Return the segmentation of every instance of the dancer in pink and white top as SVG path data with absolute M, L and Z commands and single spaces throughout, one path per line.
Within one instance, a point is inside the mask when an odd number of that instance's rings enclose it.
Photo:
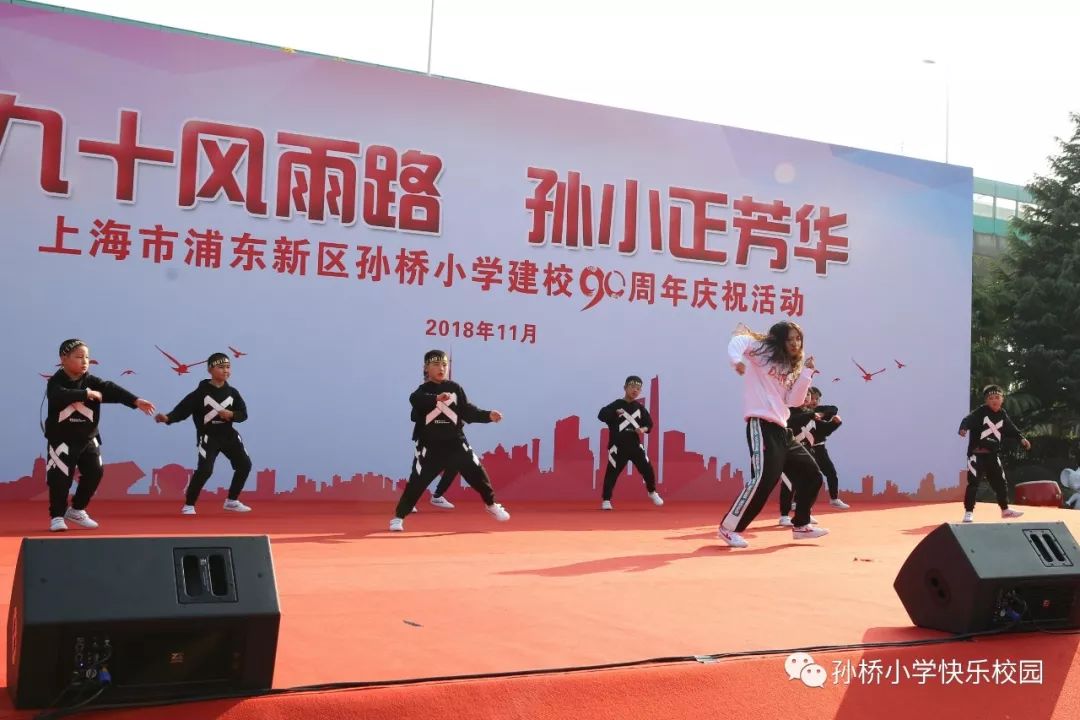
M 796 323 L 786 321 L 773 324 L 767 335 L 755 332 L 740 323 L 728 345 L 728 354 L 735 371 L 744 378 L 744 417 L 747 423 L 746 432 L 751 458 L 750 478 L 722 521 L 718 531 L 719 537 L 732 547 L 747 548 L 749 543 L 740 535 L 763 508 L 783 472 L 792 481 L 796 507 L 793 522 L 793 537 L 797 540 L 818 538 L 828 533 L 827 529 L 811 526 L 810 511 L 822 484 L 822 475 L 812 455 L 795 439 L 787 426 L 789 407 L 801 405 L 811 384 L 814 366 L 813 356 L 803 359 L 803 331 Z

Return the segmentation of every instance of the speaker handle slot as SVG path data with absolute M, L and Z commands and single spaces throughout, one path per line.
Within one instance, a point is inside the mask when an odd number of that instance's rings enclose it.
M 1066 556 L 1058 543 L 1052 533 L 1048 532 L 1043 535 L 1047 545 L 1056 558 L 1058 562 L 1066 562 Z
M 185 594 L 189 597 L 200 597 L 203 593 L 203 589 L 202 576 L 200 568 L 200 558 L 195 555 L 186 554 L 182 557 L 181 566 L 183 577 L 183 587 Z
M 205 603 L 238 602 L 235 571 L 231 549 L 222 547 L 190 547 L 173 549 L 177 599 L 180 604 Z
M 1044 564 L 1048 565 L 1053 564 L 1053 559 L 1042 538 L 1038 534 L 1032 533 L 1030 537 L 1033 545 L 1041 556 Z
M 223 597 L 229 594 L 229 574 L 225 559 L 223 555 L 215 553 L 208 556 L 208 564 L 210 587 L 210 593 L 217 597 Z

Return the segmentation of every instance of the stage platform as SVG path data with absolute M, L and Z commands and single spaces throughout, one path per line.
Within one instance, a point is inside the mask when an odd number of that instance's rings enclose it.
M 67 531 L 65 537 L 269 534 L 283 613 L 274 688 L 367 681 L 371 687 L 95 713 L 95 718 L 239 718 L 356 717 L 392 720 L 458 718 L 910 718 L 1080 718 L 1080 664 L 1077 634 L 1020 633 L 916 647 L 809 651 L 825 672 L 823 688 L 788 678 L 784 661 L 793 649 L 948 637 L 913 627 L 891 585 L 898 569 L 921 538 L 941 523 L 960 520 L 959 503 L 814 509 L 830 536 L 796 543 L 769 511 L 745 534 L 752 547 L 733 551 L 716 539 L 715 529 L 726 504 L 618 502 L 614 512 L 600 512 L 597 503 L 510 505 L 511 521 L 496 523 L 475 496 L 461 493 L 455 510 L 441 510 L 423 502 L 400 534 L 386 531 L 393 507 L 382 503 L 266 502 L 245 516 L 224 512 L 218 503 L 203 503 L 196 517 L 181 516 L 173 503 L 132 500 L 94 503 L 90 508 L 101 528 Z M 50 535 L 45 503 L 14 502 L 0 506 L 0 593 L 4 618 L 20 539 Z M 1024 521 L 1064 521 L 1080 539 L 1080 512 L 1025 507 Z M 14 711 L 4 691 L 0 718 L 32 718 L 33 712 Z M 995 505 L 979 504 L 976 520 L 1000 523 Z M 748 657 L 687 659 L 696 656 L 756 652 Z M 453 680 L 458 676 L 504 673 L 505 677 Z M 623 663 L 628 667 L 581 670 L 588 667 Z

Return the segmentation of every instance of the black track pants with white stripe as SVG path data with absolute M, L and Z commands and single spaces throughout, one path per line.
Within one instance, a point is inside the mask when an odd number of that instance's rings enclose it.
M 763 508 L 783 472 L 791 480 L 796 504 L 796 513 L 792 523 L 796 526 L 806 526 L 810 520 L 810 511 L 822 484 L 822 475 L 813 457 L 807 449 L 795 440 L 789 429 L 759 418 L 750 418 L 747 422 L 747 438 L 751 459 L 750 476 L 743 489 L 720 524 L 729 531 L 743 532 Z
M 608 461 L 602 491 L 602 499 L 610 502 L 616 482 L 628 463 L 632 463 L 642 476 L 647 492 L 652 493 L 656 491 L 655 473 L 642 445 L 638 443 L 629 443 L 623 442 L 609 446 L 607 451 Z
M 68 496 L 74 480 L 74 474 L 77 468 L 79 480 L 78 487 L 71 503 L 71 507 L 77 510 L 85 510 L 104 476 L 99 439 L 93 438 L 87 443 L 79 445 L 73 443 L 49 442 L 49 460 L 47 464 L 46 478 L 49 491 L 49 509 L 50 517 L 62 517 L 68 509 Z
M 215 463 L 219 453 L 228 459 L 234 471 L 227 498 L 233 500 L 238 499 L 252 468 L 252 462 L 246 451 L 239 435 L 219 437 L 204 435 L 199 437 L 199 460 L 185 492 L 185 504 L 194 506 L 203 488 L 212 475 Z
M 449 473 L 459 474 L 468 484 L 480 494 L 486 505 L 491 505 L 496 502 L 494 492 L 489 478 L 475 453 L 465 439 L 456 440 L 429 445 L 418 443 L 410 476 L 395 511 L 395 517 L 404 519 L 411 511 L 425 490 L 435 477 L 445 470 Z
M 1008 498 L 1005 477 L 1000 458 L 997 453 L 973 453 L 968 458 L 968 482 L 965 493 L 964 505 L 966 511 L 970 512 L 975 509 L 978 486 L 981 480 L 985 479 L 993 490 L 999 505 L 1002 509 L 1008 508 Z

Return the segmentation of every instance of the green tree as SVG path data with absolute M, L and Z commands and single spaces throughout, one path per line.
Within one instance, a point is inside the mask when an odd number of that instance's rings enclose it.
M 1011 384 L 1013 372 L 1004 335 L 1004 321 L 1010 304 L 1005 294 L 1002 272 L 997 261 L 989 258 L 977 256 L 973 260 L 971 362 L 971 408 L 977 407 L 983 402 L 982 388 L 991 383 L 1006 386 Z
M 1050 159 L 1050 174 L 1037 177 L 1028 187 L 1035 205 L 1013 219 L 1008 244 L 996 282 L 1000 282 L 1001 335 L 1012 370 L 1013 390 L 1029 398 L 1023 420 L 1030 430 L 1060 438 L 1075 437 L 1080 413 L 1080 114 L 1072 114 L 1073 130 L 1070 140 L 1059 140 L 1060 152 Z

